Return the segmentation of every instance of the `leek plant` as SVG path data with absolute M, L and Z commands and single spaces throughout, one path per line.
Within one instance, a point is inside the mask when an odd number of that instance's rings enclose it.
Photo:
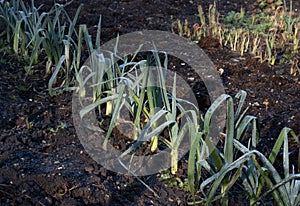
M 238 184 L 244 187 L 244 190 L 247 195 L 251 205 L 257 205 L 267 195 L 271 194 L 278 205 L 298 205 L 300 200 L 299 180 L 300 174 L 294 174 L 294 168 L 290 174 L 288 140 L 289 133 L 299 145 L 299 141 L 295 133 L 290 128 L 284 128 L 281 132 L 268 158 L 256 149 L 259 138 L 259 132 L 257 120 L 254 116 L 245 115 L 247 109 L 242 112 L 242 106 L 246 96 L 245 91 L 240 91 L 233 99 L 227 95 L 221 95 L 211 106 L 205 116 L 203 122 L 203 129 L 198 130 L 194 129 L 193 137 L 195 141 L 191 141 L 188 170 L 189 186 L 193 199 L 190 205 L 197 204 L 211 205 L 214 201 L 221 201 L 222 205 L 229 205 L 229 200 L 230 190 Z M 208 138 L 209 134 L 210 123 L 212 115 L 224 100 L 227 102 L 227 112 L 226 133 L 222 134 L 225 138 L 224 146 L 220 148 L 215 146 Z M 273 165 L 278 154 L 283 145 L 283 158 L 284 178 L 281 177 L 276 169 Z M 207 170 L 211 176 L 205 179 L 201 183 L 201 168 Z M 195 201 L 195 194 L 198 188 L 202 195 L 200 200 Z M 247 147 L 240 143 L 245 141 L 251 127 L 250 136 Z M 233 111 L 233 102 L 238 102 L 237 108 L 235 114 Z M 300 158 L 300 151 L 298 151 L 298 165 Z M 262 193 L 263 189 L 267 189 L 267 193 Z
M 46 14 L 44 13 L 40 15 L 39 10 L 41 7 L 37 8 L 33 5 L 33 1 L 31 7 L 26 7 L 23 1 L 18 0 L 16 1 L 8 1 L 0 3 L 0 17 L 5 24 L 5 29 L 2 34 L 6 34 L 6 38 L 7 42 L 12 42 L 12 48 L 16 54 L 22 53 L 24 57 L 28 57 L 29 54 L 28 51 L 30 40 L 32 44 L 38 42 L 36 41 L 34 42 L 31 38 L 35 32 L 39 32 L 41 27 L 41 23 L 44 18 Z M 35 55 L 32 59 L 37 63 L 37 58 Z M 29 48 L 32 49 L 32 47 Z
M 54 94 L 52 86 L 61 79 L 61 85 L 65 85 L 65 89 L 69 91 L 69 85 L 71 81 L 70 77 L 72 68 L 74 66 L 73 61 L 74 52 L 76 53 L 78 49 L 74 39 L 77 37 L 75 27 L 81 7 L 79 7 L 73 19 L 71 19 L 65 10 L 66 5 L 56 4 L 47 12 L 40 12 L 42 5 L 40 7 L 36 8 L 33 0 L 29 6 L 22 1 L 18 0 L 16 1 L 9 1 L 1 2 L 0 7 L 0 17 L 6 26 L 2 34 L 7 36 L 7 42 L 12 42 L 11 46 L 16 54 L 22 54 L 27 61 L 28 59 L 28 64 L 25 68 L 28 74 L 32 72 L 32 66 L 39 63 L 39 56 L 46 54 L 47 58 L 45 74 L 53 74 L 48 84 L 49 91 L 52 96 Z
M 65 72 L 66 78 L 69 74 L 68 68 L 70 64 L 70 54 L 77 49 L 75 41 L 73 39 L 76 35 L 75 27 L 82 5 L 79 6 L 73 19 L 70 18 L 64 9 L 63 5 L 56 4 L 48 14 L 54 13 L 54 17 L 47 15 L 45 21 L 46 22 L 40 36 L 41 36 L 42 40 L 40 47 L 44 49 L 47 56 L 47 64 L 46 71 L 50 74 L 52 65 L 56 66 L 58 63 L 62 55 L 65 55 L 66 59 L 66 70 Z M 62 24 L 61 20 L 63 17 L 68 20 Z
M 158 144 L 158 140 L 164 143 L 168 147 L 170 148 L 171 166 L 171 174 L 176 174 L 178 167 L 179 155 L 183 140 L 188 140 L 191 131 L 191 127 L 195 125 L 193 121 L 197 121 L 197 107 L 192 103 L 183 99 L 178 98 L 176 95 L 177 82 L 176 81 L 176 73 L 173 77 L 172 92 L 168 92 L 163 70 L 158 67 L 156 67 L 157 76 L 159 80 L 159 86 L 160 84 L 159 92 L 153 92 L 154 88 L 150 86 L 145 87 L 147 84 L 147 80 L 152 81 L 149 77 L 151 70 L 147 67 L 141 67 L 143 77 L 138 77 L 138 81 L 134 81 L 134 86 L 139 85 L 139 81 L 142 83 L 140 88 L 134 87 L 135 91 L 139 90 L 140 94 L 134 94 L 134 89 L 129 92 L 129 98 L 133 98 L 129 102 L 134 103 L 126 106 L 129 108 L 135 108 L 131 105 L 137 105 L 137 108 L 130 110 L 135 116 L 135 124 L 139 130 L 136 144 L 132 145 L 123 155 L 128 154 L 137 149 L 142 142 L 151 140 L 150 150 L 153 151 L 153 144 Z M 157 105 L 157 102 L 161 103 L 162 107 L 156 110 L 155 113 L 151 113 L 151 107 L 147 104 L 143 104 L 143 102 L 147 103 L 151 97 L 155 100 L 153 105 Z M 146 125 L 140 127 L 140 115 L 143 113 L 148 118 L 146 121 Z M 186 110 L 181 103 L 186 103 L 191 105 L 195 110 Z M 166 128 L 170 137 L 167 138 L 160 133 Z M 153 111 L 156 108 L 152 107 Z M 151 94 L 144 94 L 149 92 Z M 155 140 L 155 138 L 159 139 Z
M 242 122 L 241 119 L 244 116 L 245 112 L 242 113 L 240 117 L 239 117 L 243 103 L 245 99 L 246 93 L 242 91 L 236 95 L 235 99 L 225 94 L 216 99 L 216 100 L 210 107 L 205 115 L 204 120 L 202 136 L 205 140 L 199 145 L 200 147 L 193 150 L 199 150 L 198 153 L 203 155 L 198 155 L 201 159 L 198 160 L 199 164 L 211 173 L 213 174 L 221 171 L 224 165 L 228 165 L 232 163 L 234 159 L 235 151 L 234 153 L 233 142 L 234 137 L 240 138 L 240 133 L 235 134 L 235 127 L 237 127 L 236 123 L 240 124 Z M 211 119 L 214 113 L 224 102 L 227 102 L 227 118 L 225 140 L 224 147 L 222 153 L 210 140 L 210 125 Z M 228 201 L 228 197 L 225 191 L 226 191 L 230 188 L 232 184 L 229 180 L 238 175 L 228 173 L 222 181 L 221 191 L 222 197 L 222 201 L 225 205 Z M 234 113 L 234 101 L 240 100 L 235 115 Z M 208 159 L 205 160 L 206 157 L 203 153 L 203 151 L 209 151 L 210 154 Z M 208 202 L 211 201 L 210 197 L 206 197 Z M 190 174 L 194 171 L 189 171 Z M 193 144 L 191 147 L 195 147 Z M 208 164 L 211 162 L 213 164 Z M 192 159 L 193 157 L 189 158 Z
M 167 67 L 168 61 L 167 54 L 163 53 L 164 57 L 163 66 L 161 65 L 158 51 L 154 50 L 147 58 L 137 62 L 134 61 L 135 53 L 130 61 L 129 57 L 123 58 L 123 62 L 111 66 L 113 59 L 117 56 L 116 52 L 111 53 L 110 58 L 105 58 L 103 53 L 93 53 L 91 56 L 90 65 L 82 67 L 77 73 L 78 88 L 79 96 L 84 99 L 86 92 L 86 86 L 90 80 L 92 82 L 90 86 L 93 92 L 93 100 L 91 104 L 83 106 L 80 112 L 81 119 L 92 110 L 97 109 L 101 115 L 101 105 L 106 105 L 111 102 L 113 108 L 110 122 L 103 145 L 105 151 L 113 130 L 123 118 L 121 115 L 127 112 L 132 120 L 133 129 L 131 138 L 133 143 L 122 155 L 120 158 L 128 154 L 134 155 L 136 151 L 143 142 L 150 142 L 149 148 L 152 153 L 158 148 L 158 145 L 164 143 L 170 150 L 171 156 L 171 171 L 174 175 L 178 168 L 177 163 L 182 154 L 180 150 L 183 140 L 188 140 L 191 129 L 190 128 L 198 114 L 196 105 L 186 100 L 177 97 L 176 94 L 178 86 L 176 80 L 176 75 L 169 81 L 167 73 Z M 194 109 L 185 110 L 183 104 L 187 104 Z M 163 129 L 169 133 L 168 138 L 162 135 Z M 82 74 L 86 71 L 85 79 Z M 111 88 L 110 82 L 114 82 Z M 173 83 L 168 85 L 167 81 Z M 172 91 L 167 90 L 171 87 Z

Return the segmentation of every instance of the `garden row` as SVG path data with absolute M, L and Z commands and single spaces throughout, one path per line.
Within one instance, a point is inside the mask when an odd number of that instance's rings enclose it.
M 80 6 L 72 19 L 68 16 L 64 5 L 55 4 L 50 11 L 41 13 L 39 8 L 34 7 L 33 1 L 30 7 L 19 1 L 0 1 L 0 8 L 1 26 L 5 28 L 1 36 L 1 40 L 4 45 L 9 45 L 15 53 L 21 55 L 28 64 L 26 70 L 29 76 L 34 65 L 40 62 L 42 57 L 46 57 L 46 73 L 51 75 L 47 88 L 52 96 L 64 91 L 75 91 L 82 106 L 79 113 L 82 120 L 92 112 L 96 110 L 100 119 L 104 116 L 110 116 L 110 122 L 103 140 L 103 150 L 107 150 L 113 129 L 124 110 L 129 114 L 133 123 L 133 133 L 131 142 L 121 154 L 120 159 L 127 155 L 134 157 L 141 146 L 147 143 L 150 153 L 155 153 L 159 147 L 169 149 L 170 153 L 171 173 L 176 175 L 182 143 L 188 142 L 189 151 L 188 158 L 188 176 L 187 183 L 192 199 L 191 204 L 204 204 L 209 205 L 216 201 L 220 201 L 224 205 L 229 205 L 230 191 L 242 185 L 251 205 L 255 205 L 271 194 L 278 205 L 300 205 L 300 199 L 300 155 L 297 150 L 298 162 L 298 169 L 289 164 L 290 149 L 288 144 L 290 136 L 300 145 L 297 135 L 290 128 L 283 128 L 268 158 L 256 149 L 260 138 L 257 118 L 246 114 L 247 109 L 243 107 L 247 92 L 241 91 L 234 97 L 224 94 L 219 97 L 212 104 L 206 113 L 202 115 L 197 105 L 187 100 L 177 97 L 177 81 L 176 74 L 170 76 L 167 72 L 168 55 L 161 51 L 150 51 L 144 60 L 138 60 L 134 57 L 139 51 L 131 56 L 119 57 L 117 50 L 109 52 L 109 58 L 96 50 L 100 48 L 101 17 L 99 21 L 95 44 L 85 25 L 76 26 L 76 22 L 80 12 Z M 229 30 L 221 26 L 214 5 L 209 10 L 209 24 L 207 24 L 200 6 L 199 11 L 201 25 L 195 25 L 193 32 L 188 29 L 187 22 L 184 26 L 178 21 L 179 34 L 193 39 L 208 35 L 219 36 L 220 44 L 242 52 L 251 52 L 273 65 L 276 60 L 276 52 L 293 42 L 292 46 L 288 47 L 292 54 L 298 54 L 298 37 L 297 20 L 292 19 L 291 15 L 286 16 L 283 10 L 278 8 L 275 12 L 275 17 L 265 21 L 273 20 L 271 25 L 260 24 L 265 28 L 252 28 L 256 30 L 269 30 L 270 34 L 265 38 L 251 31 Z M 216 145 L 210 140 L 215 138 L 220 139 L 220 135 L 214 136 L 212 124 L 215 113 L 220 111 L 226 115 L 223 121 L 225 128 L 220 134 L 224 140 L 222 145 Z M 228 22 L 236 21 L 235 24 L 249 23 L 242 10 L 239 14 L 232 14 L 224 20 Z M 277 171 L 273 164 L 281 152 L 283 156 L 282 163 L 284 171 Z M 88 65 L 83 65 L 83 54 L 86 49 L 90 57 Z M 123 166 L 130 174 L 135 175 L 134 171 L 130 171 L 130 164 Z M 168 92 L 167 77 L 172 83 L 172 89 Z M 257 17 L 253 16 L 251 26 L 257 25 Z M 278 44 L 279 32 L 284 41 Z M 291 70 L 291 75 L 296 75 L 297 70 Z M 203 170 L 207 171 L 209 175 L 203 175 Z M 268 17 L 259 17 L 261 21 Z M 247 147 L 241 142 L 248 142 Z M 189 105 L 189 109 L 185 109 L 185 105 Z M 88 97 L 88 91 L 93 95 Z M 115 59 L 121 60 L 115 63 Z

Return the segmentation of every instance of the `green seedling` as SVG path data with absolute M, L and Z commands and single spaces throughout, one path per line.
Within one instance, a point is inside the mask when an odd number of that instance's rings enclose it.
M 27 116 L 25 119 L 26 127 L 28 130 L 33 128 L 34 124 L 34 122 L 33 121 L 29 121 Z
M 49 128 L 49 131 L 52 133 L 56 133 L 61 129 L 65 129 L 69 126 L 65 123 L 61 122 L 56 128 Z

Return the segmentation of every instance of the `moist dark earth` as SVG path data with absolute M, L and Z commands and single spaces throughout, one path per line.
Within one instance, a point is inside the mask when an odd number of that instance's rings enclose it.
M 19 61 L 18 57 L 9 55 L 1 55 L 0 60 L 0 182 L 0 205 L 186 205 L 190 197 L 183 189 L 169 186 L 169 181 L 159 181 L 160 174 L 140 178 L 158 194 L 159 198 L 133 177 L 117 174 L 107 170 L 92 159 L 85 151 L 76 134 L 72 118 L 72 93 L 65 93 L 52 97 L 48 95 L 47 84 L 49 77 L 44 74 L 43 64 L 33 75 L 26 76 L 23 66 Z M 258 117 L 261 129 L 261 140 L 259 144 L 259 149 L 268 156 L 282 128 L 286 126 L 292 128 L 298 135 L 300 131 L 300 100 L 299 96 L 300 88 L 299 76 L 292 77 L 288 74 L 289 66 L 284 64 L 274 68 L 265 63 L 261 64 L 250 55 L 241 56 L 224 48 L 217 48 L 212 45 L 200 45 L 215 65 L 216 69 L 225 69 L 222 78 L 227 95 L 234 95 L 240 90 L 245 90 L 247 94 L 246 105 L 252 105 L 247 113 Z M 67 7 L 67 12 L 74 15 L 79 5 L 83 3 L 79 24 L 87 24 L 91 33 L 95 32 L 100 15 L 102 15 L 102 44 L 120 34 L 147 29 L 171 31 L 172 18 L 187 19 L 191 22 L 197 22 L 197 6 L 201 4 L 207 12 L 208 6 L 214 1 L 194 0 L 189 1 L 169 0 L 155 1 L 145 0 L 131 0 L 113 1 L 93 0 L 89 1 L 75 0 Z M 255 1 L 223 0 L 216 1 L 218 11 L 223 15 L 232 10 L 239 11 L 240 7 L 244 7 L 248 13 L 255 12 Z M 184 181 L 187 177 L 187 161 L 183 159 L 179 164 L 179 170 L 173 180 L 177 177 Z M 244 199 L 243 195 L 237 192 L 231 196 L 236 206 L 248 203 Z M 43 9 L 47 10 L 53 5 L 53 1 L 43 0 L 36 0 L 35 5 L 45 4 Z M 195 91 L 200 83 L 196 79 L 189 82 Z M 300 2 L 294 1 L 294 10 L 300 12 Z M 177 72 L 184 74 L 186 68 L 181 68 L 179 63 Z M 275 73 L 276 68 L 287 71 L 280 75 Z M 298 147 L 291 142 L 291 146 L 294 150 Z M 68 1 L 55 1 L 60 4 Z M 291 162 L 296 165 L 296 159 Z M 266 201 L 272 205 L 272 201 Z

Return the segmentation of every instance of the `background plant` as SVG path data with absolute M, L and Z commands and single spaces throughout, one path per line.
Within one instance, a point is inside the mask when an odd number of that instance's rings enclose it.
M 45 74 L 50 74 L 54 73 L 49 83 L 49 91 L 52 96 L 53 94 L 52 85 L 59 81 L 61 85 L 64 85 L 68 91 L 68 89 L 70 82 L 70 75 L 73 66 L 77 66 L 77 64 L 72 64 L 73 55 L 78 49 L 75 39 L 77 38 L 77 34 L 75 30 L 75 26 L 80 12 L 81 6 L 78 9 L 74 17 L 71 19 L 65 10 L 66 5 L 56 4 L 47 12 L 41 12 L 42 5 L 36 9 L 32 0 L 30 5 L 25 5 L 23 1 L 18 0 L 16 1 L 4 1 L 0 3 L 0 17 L 3 24 L 4 30 L 1 34 L 1 37 L 6 36 L 6 42 L 11 42 L 11 46 L 16 54 L 21 54 L 24 58 L 28 60 L 28 64 L 25 68 L 28 74 L 32 72 L 32 66 L 43 61 L 39 59 L 45 56 L 47 57 Z
M 211 36 L 219 39 L 220 47 L 228 47 L 232 50 L 238 52 L 242 55 L 246 52 L 252 53 L 255 57 L 260 59 L 261 62 L 266 61 L 271 65 L 278 63 L 287 63 L 292 64 L 293 59 L 299 56 L 299 28 L 300 16 L 295 16 L 292 12 L 292 2 L 290 2 L 290 6 L 288 9 L 285 1 L 275 1 L 271 10 L 264 10 L 258 13 L 259 14 L 246 15 L 244 9 L 241 8 L 240 12 L 230 12 L 224 17 L 219 14 L 215 4 L 209 6 L 209 10 L 207 15 L 205 15 L 200 4 L 198 10 L 199 22 L 190 27 L 189 23 L 186 19 L 183 23 L 180 19 L 172 23 L 172 31 L 188 38 L 196 42 L 200 41 L 202 37 Z

